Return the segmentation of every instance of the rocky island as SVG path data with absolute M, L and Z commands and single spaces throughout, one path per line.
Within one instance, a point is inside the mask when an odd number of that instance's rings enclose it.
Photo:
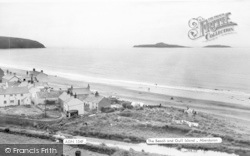
M 0 49 L 4 49 L 21 48 L 44 48 L 46 47 L 42 44 L 38 42 L 33 40 L 20 38 L 10 37 L 6 37 L 0 36 Z
M 168 44 L 161 42 L 160 43 L 152 44 L 148 44 L 138 45 L 134 45 L 135 48 L 187 48 L 189 47 L 177 45 L 172 44 Z
M 224 45 L 206 45 L 208 46 L 204 46 L 204 48 L 232 48 L 230 46 Z

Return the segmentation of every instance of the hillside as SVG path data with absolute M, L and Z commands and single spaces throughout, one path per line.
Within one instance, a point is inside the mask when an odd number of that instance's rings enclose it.
M 38 42 L 33 40 L 20 38 L 10 37 L 6 37 L 0 36 L 0 49 L 4 49 L 21 48 L 44 48 L 46 47 L 42 44 Z

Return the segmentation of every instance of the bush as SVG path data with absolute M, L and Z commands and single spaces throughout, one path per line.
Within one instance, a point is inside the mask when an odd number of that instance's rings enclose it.
M 178 145 L 177 148 L 177 150 L 181 150 L 182 149 L 182 145 Z
M 123 139 L 124 142 L 131 142 L 131 139 L 127 138 Z
M 132 156 L 132 154 L 128 151 L 119 151 L 115 152 L 112 156 Z
M 127 117 L 131 117 L 132 115 L 133 114 L 129 111 L 124 111 L 119 114 L 121 116 Z
M 132 109 L 133 107 L 130 102 L 126 102 L 122 103 L 123 108 Z
M 10 129 L 9 128 L 5 128 L 4 131 L 4 132 L 9 133 L 10 131 Z
M 110 113 L 115 111 L 115 109 L 108 107 L 101 107 L 101 112 L 106 113 Z

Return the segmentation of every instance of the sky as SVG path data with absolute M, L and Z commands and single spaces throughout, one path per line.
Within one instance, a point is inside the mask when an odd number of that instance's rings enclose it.
M 8 36 L 32 39 L 41 42 L 47 47 L 78 47 L 83 48 L 96 47 L 100 48 L 123 47 L 131 47 L 138 44 L 152 44 L 160 42 L 196 47 L 212 44 L 220 44 L 229 45 L 235 47 L 249 47 L 250 33 L 250 1 L 246 0 L 181 0 L 177 1 L 167 0 L 42 0 L 0 0 L 0 36 Z M 226 12 L 231 12 L 230 20 L 238 24 L 235 28 L 235 32 L 232 34 L 221 36 L 216 39 L 211 41 L 206 41 L 204 37 L 193 41 L 188 36 L 188 32 L 190 28 L 188 24 L 189 20 L 193 18 L 202 17 L 206 19 Z

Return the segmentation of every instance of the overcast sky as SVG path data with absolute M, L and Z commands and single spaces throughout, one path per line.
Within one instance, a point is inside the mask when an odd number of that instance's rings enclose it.
M 236 47 L 248 47 L 250 39 L 250 1 L 244 0 L 215 0 L 207 0 L 184 0 L 180 1 L 160 0 L 105 0 L 107 1 L 95 0 L 84 1 L 76 0 L 25 0 L 21 2 L 16 0 L 0 0 L 0 36 L 9 36 L 33 39 L 39 41 L 48 47 L 100 47 L 130 47 L 136 44 L 153 43 L 161 42 L 191 46 L 203 46 L 209 44 L 224 44 Z M 219 14 L 228 12 L 232 13 L 230 17 L 232 21 L 238 24 L 235 28 L 235 33 L 220 37 L 212 41 L 206 42 L 204 38 L 195 40 L 190 40 L 187 35 L 189 30 L 188 22 L 191 18 L 195 18 L 200 16 L 204 18 L 208 18 Z

